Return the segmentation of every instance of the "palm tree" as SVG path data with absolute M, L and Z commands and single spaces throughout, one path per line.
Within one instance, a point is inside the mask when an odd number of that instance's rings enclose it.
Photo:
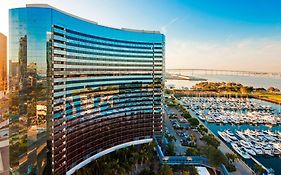
M 238 157 L 236 154 L 229 153 L 226 153 L 225 155 L 227 158 L 231 163 L 236 162 L 234 161 L 239 158 Z
M 254 169 L 257 175 L 262 175 L 264 172 L 265 170 L 262 168 L 263 167 L 257 164 L 255 164 L 254 167 Z

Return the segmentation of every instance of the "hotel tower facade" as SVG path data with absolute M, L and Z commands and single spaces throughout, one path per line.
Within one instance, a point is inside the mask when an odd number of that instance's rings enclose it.
M 162 105 L 165 37 L 161 33 L 154 31 L 123 29 L 118 29 L 102 26 L 94 22 L 80 18 L 44 4 L 31 4 L 23 8 L 10 9 L 9 14 L 9 27 L 10 33 L 9 37 L 10 51 L 9 61 L 10 117 L 10 165 L 12 174 L 72 174 L 93 160 L 118 149 L 133 145 L 151 142 L 155 136 L 162 134 Z

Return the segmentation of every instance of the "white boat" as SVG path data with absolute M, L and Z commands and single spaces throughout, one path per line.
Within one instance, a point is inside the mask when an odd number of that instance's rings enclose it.
M 229 130 L 225 130 L 225 133 L 229 135 L 230 136 L 234 136 L 234 134 Z
M 252 146 L 250 143 L 243 140 L 242 140 L 238 143 L 240 143 L 240 145 L 244 147 L 245 148 L 246 148 L 250 149 Z
M 241 156 L 246 159 L 250 159 L 251 157 L 248 153 L 240 149 L 238 145 L 234 143 L 231 143 L 232 148 Z
M 264 153 L 270 156 L 274 156 L 272 153 L 272 151 L 268 149 L 264 149 L 264 151 L 263 149 Z
M 256 155 L 256 152 L 253 150 L 248 148 L 244 148 L 245 151 L 250 154 L 254 156 Z
M 263 155 L 263 152 L 261 148 L 253 148 L 253 149 L 256 153 L 257 154 L 261 155 L 262 153 Z
M 281 153 L 280 149 L 276 149 L 274 148 L 272 152 L 273 152 L 274 155 L 280 155 Z
M 237 137 L 236 137 L 233 135 L 228 135 L 229 138 L 233 141 L 238 141 Z
M 203 115 L 200 115 L 197 117 L 203 121 L 207 120 L 206 119 Z
M 230 143 L 232 141 L 224 132 L 218 131 L 218 135 L 225 141 L 228 143 Z
M 246 140 L 246 138 L 243 133 L 244 132 L 238 131 L 236 132 L 239 137 Z

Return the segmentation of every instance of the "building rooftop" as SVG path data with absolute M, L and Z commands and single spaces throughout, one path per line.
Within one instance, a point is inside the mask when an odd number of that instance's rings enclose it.
M 65 14 L 71 16 L 80 20 L 81 20 L 94 24 L 102 26 L 107 27 L 118 30 L 122 30 L 132 32 L 138 32 L 147 33 L 156 34 L 160 34 L 160 31 L 143 30 L 136 29 L 122 28 L 118 28 L 107 26 L 101 25 L 94 21 L 88 19 L 82 18 L 78 16 L 72 14 L 61 10 L 49 5 L 50 4 L 26 4 L 26 7 L 29 8 L 50 8 Z

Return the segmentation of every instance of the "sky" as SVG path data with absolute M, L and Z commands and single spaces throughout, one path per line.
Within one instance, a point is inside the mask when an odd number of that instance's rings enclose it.
M 8 35 L 8 8 L 24 7 L 27 3 L 45 3 L 70 13 L 96 22 L 103 25 L 120 28 L 124 27 L 127 28 L 153 30 L 158 30 L 166 35 L 166 68 L 189 68 L 257 71 L 268 72 L 281 72 L 281 0 L 205 0 L 40 0 L 0 0 L 0 32 Z

